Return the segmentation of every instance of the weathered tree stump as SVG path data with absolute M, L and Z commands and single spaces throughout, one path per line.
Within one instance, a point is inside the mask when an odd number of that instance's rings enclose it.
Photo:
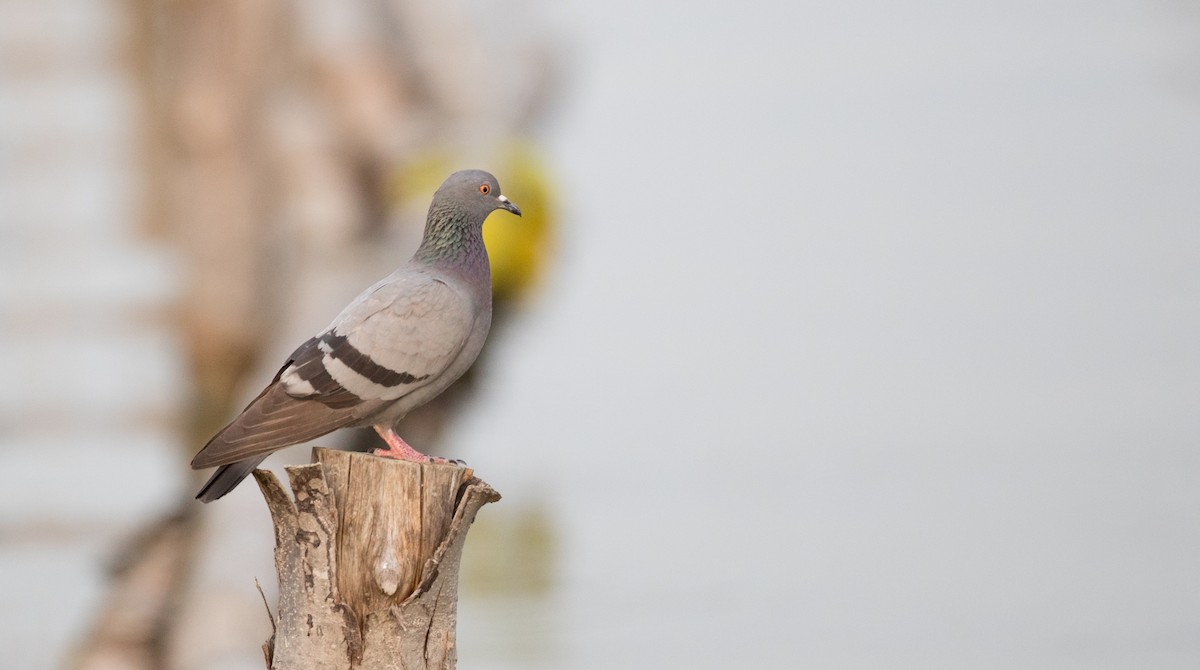
M 393 670 L 453 669 L 456 663 L 455 631 L 459 564 L 467 531 L 481 505 L 500 499 L 499 494 L 464 467 L 396 461 L 367 454 L 316 448 L 313 465 L 287 467 L 294 502 L 271 471 L 258 470 L 254 473 L 270 510 L 275 530 L 279 599 L 273 621 L 275 632 L 263 646 L 269 668 L 275 670 L 386 669 Z

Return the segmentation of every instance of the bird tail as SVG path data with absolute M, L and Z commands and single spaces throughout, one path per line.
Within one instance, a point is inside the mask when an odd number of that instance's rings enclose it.
M 209 503 L 222 497 L 233 489 L 266 459 L 267 454 L 260 455 L 220 466 L 198 492 L 195 498 L 204 503 Z

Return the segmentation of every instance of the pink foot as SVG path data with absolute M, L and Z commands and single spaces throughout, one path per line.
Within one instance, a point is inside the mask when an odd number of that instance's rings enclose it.
M 445 459 L 427 456 L 416 450 L 401 439 L 391 427 L 385 428 L 377 425 L 373 428 L 387 444 L 389 449 L 377 449 L 373 450 L 374 455 L 396 459 L 423 463 L 427 462 L 446 463 Z

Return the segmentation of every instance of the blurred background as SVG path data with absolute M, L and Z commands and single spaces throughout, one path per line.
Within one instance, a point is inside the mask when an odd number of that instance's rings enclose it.
M 273 597 L 270 519 L 255 487 L 246 484 L 213 506 L 190 501 L 203 476 L 186 469 L 192 454 L 268 380 L 286 353 L 323 326 L 355 293 L 409 258 L 432 192 L 454 168 L 489 168 L 526 217 L 492 216 L 486 228 L 497 279 L 498 323 L 477 371 L 401 432 L 418 448 L 464 459 L 505 497 L 482 511 L 468 543 L 459 614 L 461 668 L 1197 668 L 1200 657 L 1200 7 L 1175 0 L 763 3 L 252 0 L 10 1 L 0 4 L 0 640 L 9 668 L 260 668 L 269 625 L 254 579 Z M 269 465 L 308 462 L 307 446 L 272 457 Z

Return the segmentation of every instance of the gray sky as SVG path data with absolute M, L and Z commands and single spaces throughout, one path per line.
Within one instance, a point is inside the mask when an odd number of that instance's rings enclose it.
M 779 3 L 775 5 L 569 2 L 546 4 L 573 47 L 566 95 L 550 136 L 565 208 L 563 254 L 555 278 L 494 367 L 486 406 L 463 428 L 461 440 L 489 445 L 470 459 L 511 501 L 545 493 L 555 502 L 567 541 L 561 667 L 734 667 L 742 661 L 810 663 L 814 667 L 1194 667 L 1200 660 L 1200 561 L 1199 488 L 1200 287 L 1200 91 L 1195 82 L 1200 14 L 1180 3 Z

